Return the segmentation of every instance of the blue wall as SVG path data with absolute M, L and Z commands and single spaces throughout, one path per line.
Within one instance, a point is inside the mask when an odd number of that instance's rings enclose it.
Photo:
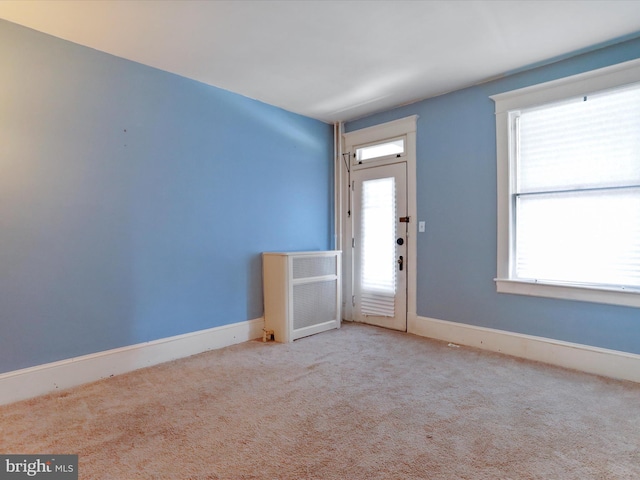
M 426 221 L 426 232 L 418 234 L 417 283 L 417 314 L 421 316 L 546 337 L 640 354 L 640 309 L 497 293 L 493 280 L 496 275 L 496 160 L 494 103 L 488 96 L 495 94 L 591 70 L 640 57 L 640 39 L 636 39 L 584 53 L 533 69 L 526 70 L 501 79 L 388 111 L 346 124 L 346 132 L 415 114 L 419 115 L 417 138 L 417 203 L 419 220 Z
M 41 34 L 0 20 L 0 298 L 0 372 L 260 317 L 263 313 L 260 252 L 272 250 L 310 250 L 331 248 L 333 233 L 332 126 L 219 89 Z

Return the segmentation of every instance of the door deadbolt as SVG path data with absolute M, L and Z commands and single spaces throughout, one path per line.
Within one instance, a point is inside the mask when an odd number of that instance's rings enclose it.
M 403 238 L 398 238 L 396 241 L 397 244 L 401 246 L 405 243 L 404 242 Z

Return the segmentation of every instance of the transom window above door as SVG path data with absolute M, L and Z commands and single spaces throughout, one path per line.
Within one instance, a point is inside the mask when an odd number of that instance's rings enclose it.
M 362 164 L 366 162 L 377 160 L 386 159 L 390 157 L 401 157 L 406 155 L 406 140 L 404 136 L 397 138 L 389 139 L 379 142 L 364 145 L 356 146 L 353 160 L 355 164 Z

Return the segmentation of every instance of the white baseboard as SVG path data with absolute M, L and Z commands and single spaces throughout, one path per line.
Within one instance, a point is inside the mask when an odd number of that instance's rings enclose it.
M 640 383 L 640 355 L 528 335 L 418 316 L 409 319 L 408 332 L 413 334 L 514 356 L 612 378 L 631 381 Z
M 264 318 L 251 320 L 119 348 L 0 374 L 0 405 L 22 400 L 91 382 L 142 368 L 212 350 L 262 337 L 264 324 Z

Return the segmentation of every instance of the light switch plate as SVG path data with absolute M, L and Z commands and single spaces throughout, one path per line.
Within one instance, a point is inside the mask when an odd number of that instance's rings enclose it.
M 423 232 L 425 232 L 425 221 L 419 221 L 418 226 L 418 231 L 422 233 Z

